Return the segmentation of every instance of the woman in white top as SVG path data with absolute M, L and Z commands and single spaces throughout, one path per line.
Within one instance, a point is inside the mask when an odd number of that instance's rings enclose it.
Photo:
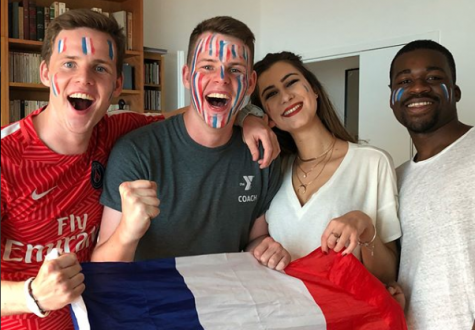
M 299 56 L 288 52 L 269 54 L 254 67 L 258 75 L 258 82 L 253 97 L 253 103 L 263 108 L 274 123 L 284 157 L 284 176 L 282 185 L 266 214 L 270 235 L 290 252 L 293 260 L 304 256 L 321 246 L 324 253 L 331 249 L 344 254 L 353 253 L 365 265 L 368 270 L 385 283 L 395 281 L 399 256 L 396 241 L 401 235 L 400 225 L 397 215 L 397 190 L 394 167 L 391 158 L 386 152 L 369 146 L 357 144 L 355 139 L 347 132 L 339 120 L 326 92 L 315 76 L 305 68 Z

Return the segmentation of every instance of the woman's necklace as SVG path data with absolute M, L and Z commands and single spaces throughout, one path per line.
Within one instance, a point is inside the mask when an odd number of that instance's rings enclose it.
M 329 153 L 329 157 L 326 157 L 328 154 L 328 152 L 319 164 L 323 162 L 323 160 L 325 160 L 321 169 L 315 177 L 307 183 L 304 184 L 300 178 L 299 177 L 298 173 L 297 171 L 296 176 L 300 184 L 299 185 L 297 191 L 301 194 L 305 194 L 307 191 L 307 187 L 318 179 L 320 175 L 321 175 L 327 164 L 332 157 L 333 152 L 336 139 L 335 138 L 331 146 L 331 152 Z M 310 171 L 306 173 L 308 174 Z
M 298 161 L 296 161 L 297 166 L 303 174 L 302 173 L 303 178 L 307 178 L 308 175 L 320 164 L 325 160 L 325 156 L 332 150 L 334 145 L 336 141 L 336 137 L 333 137 L 333 140 L 329 147 L 322 153 L 316 157 L 305 160 L 303 160 L 297 153 L 297 157 L 299 161 L 304 162 L 309 162 L 317 160 L 321 158 L 321 160 L 317 162 L 307 171 L 304 170 Z

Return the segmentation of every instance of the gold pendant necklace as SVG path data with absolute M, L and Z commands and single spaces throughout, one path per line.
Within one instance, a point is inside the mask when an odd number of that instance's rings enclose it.
M 323 162 L 324 161 L 323 165 L 321 169 L 315 177 L 307 183 L 305 184 L 303 183 L 298 174 L 298 172 L 296 172 L 296 176 L 299 182 L 299 185 L 297 189 L 297 192 L 301 194 L 305 194 L 307 191 L 307 187 L 311 184 L 317 180 L 322 173 L 329 161 L 332 157 L 333 152 L 336 138 L 332 144 L 330 151 L 331 150 L 328 157 L 323 158 L 321 162 L 319 162 L 319 164 Z M 324 156 L 328 155 L 328 152 L 327 154 Z M 306 173 L 310 173 L 310 171 Z M 306 178 L 306 176 L 303 177 Z

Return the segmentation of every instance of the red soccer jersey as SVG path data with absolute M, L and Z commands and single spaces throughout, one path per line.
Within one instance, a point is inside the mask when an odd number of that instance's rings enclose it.
M 112 147 L 116 140 L 127 132 L 151 122 L 161 120 L 163 116 L 147 116 L 131 112 L 117 112 L 113 115 L 107 114 L 95 127 L 86 153 L 79 155 L 60 155 L 49 149 L 39 138 L 33 126 L 32 118 L 43 110 L 39 109 L 31 115 L 2 129 L 1 134 L 1 280 L 23 281 L 36 275 L 47 253 L 54 247 L 59 248 L 66 252 L 75 252 L 80 262 L 89 261 L 95 244 L 102 214 L 103 207 L 99 202 L 106 163 Z M 68 307 L 51 313 L 47 318 L 41 319 L 33 314 L 25 314 L 1 318 L 1 329 L 35 329 L 60 330 L 73 328 Z

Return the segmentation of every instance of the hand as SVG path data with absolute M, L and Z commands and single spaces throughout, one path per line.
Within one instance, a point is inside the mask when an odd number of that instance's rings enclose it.
M 328 252 L 328 248 L 332 249 L 336 252 L 339 252 L 349 243 L 348 247 L 344 250 L 342 254 L 345 255 L 353 252 L 357 245 L 359 240 L 365 242 L 370 241 L 374 234 L 374 230 L 372 222 L 369 216 L 360 211 L 351 211 L 340 217 L 331 220 L 324 232 L 321 238 L 321 247 L 323 252 Z
M 135 181 L 122 183 L 119 187 L 122 205 L 122 217 L 120 223 L 122 236 L 126 242 L 138 241 L 143 236 L 150 226 L 151 219 L 159 215 L 160 212 L 159 207 L 160 202 L 157 196 L 157 184 L 154 182 L 146 180 L 139 180 Z
M 279 270 L 283 270 L 289 263 L 291 259 L 290 255 L 287 250 L 284 249 L 281 244 L 277 242 L 271 237 L 267 237 L 261 241 L 258 246 L 254 248 L 251 252 L 258 261 L 265 266 L 272 269 Z
M 386 285 L 386 289 L 401 307 L 404 311 L 405 307 L 405 296 L 403 291 L 401 287 L 395 282 L 389 283 L 391 284 Z
M 80 273 L 82 269 L 74 253 L 60 255 L 57 259 L 44 261 L 36 277 L 31 283 L 32 293 L 33 297 L 37 300 L 40 308 L 45 311 L 50 311 L 60 309 L 69 304 L 81 295 L 85 288 L 84 281 L 84 275 Z
M 244 121 L 243 126 L 243 139 L 250 150 L 254 161 L 258 161 L 261 169 L 268 167 L 271 163 L 280 153 L 280 147 L 276 136 L 269 125 L 267 115 L 262 119 L 256 116 L 248 115 Z M 259 160 L 259 141 L 262 143 L 264 151 L 264 157 Z

